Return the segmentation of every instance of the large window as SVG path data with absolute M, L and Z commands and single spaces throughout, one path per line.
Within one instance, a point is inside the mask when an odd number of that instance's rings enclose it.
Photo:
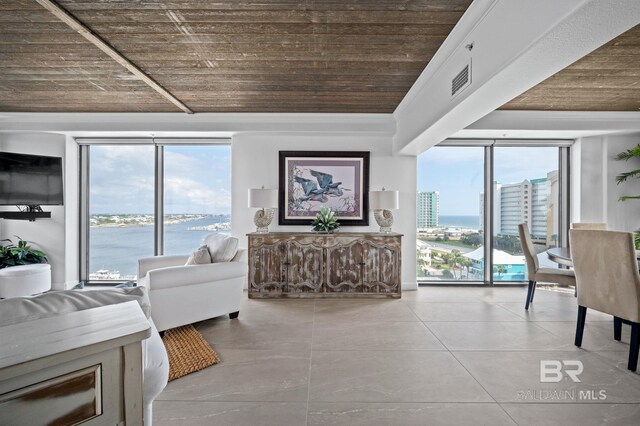
M 226 233 L 230 231 L 231 180 L 230 159 L 230 146 L 166 146 L 164 150 L 164 255 L 191 253 L 199 244 L 205 235 L 213 232 Z
M 524 256 L 519 239 L 518 226 L 521 222 L 527 224 L 538 255 L 539 262 L 546 266 L 556 267 L 543 252 L 548 248 L 556 246 L 559 232 L 559 149 L 552 147 L 494 147 L 494 174 L 493 193 L 494 200 L 493 241 L 492 272 L 494 281 L 522 281 L 528 279 L 524 260 Z
M 503 141 L 479 141 L 457 146 L 450 140 L 443 144 L 429 149 L 418 157 L 417 229 L 417 278 L 419 282 L 461 282 L 490 283 L 523 282 L 527 280 L 526 267 L 518 235 L 518 225 L 523 222 L 528 225 L 540 263 L 544 266 L 553 266 L 544 252 L 548 248 L 562 245 L 566 240 L 568 211 L 566 207 L 568 151 L 568 144 L 561 141 L 554 142 L 510 143 Z
M 206 234 L 213 233 L 226 233 L 230 231 L 231 178 L 230 173 L 230 145 L 164 145 L 151 143 L 147 144 L 99 144 L 82 146 L 83 172 L 82 192 L 84 214 L 82 242 L 81 276 L 83 280 L 120 282 L 135 279 L 138 258 L 164 254 L 186 254 L 195 250 Z
M 478 207 L 478 198 L 484 188 L 484 147 L 433 147 L 418 158 L 417 229 L 417 276 L 419 280 L 448 281 L 483 281 L 483 271 L 475 262 L 483 256 L 483 238 L 481 232 L 481 218 Z
M 145 145 L 124 146 L 110 145 L 99 145 L 91 147 L 89 162 L 89 197 L 88 280 L 125 280 L 134 279 L 136 274 L 136 259 L 143 257 L 148 257 L 154 255 L 154 147 Z

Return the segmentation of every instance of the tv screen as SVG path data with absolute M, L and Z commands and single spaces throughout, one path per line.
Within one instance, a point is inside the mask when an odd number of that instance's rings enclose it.
M 63 198 L 62 158 L 58 157 L 53 157 L 0 152 L 0 205 L 63 205 Z

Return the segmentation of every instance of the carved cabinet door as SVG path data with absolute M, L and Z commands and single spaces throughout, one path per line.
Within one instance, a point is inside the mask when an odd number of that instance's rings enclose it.
M 296 241 L 289 241 L 287 244 L 287 258 L 286 262 L 287 268 L 287 291 L 290 293 L 298 293 L 309 292 L 318 293 L 322 291 L 323 247 L 310 244 L 302 244 Z
M 251 248 L 249 255 L 249 262 L 251 266 L 249 269 L 250 273 L 249 279 L 250 291 L 255 292 L 279 292 L 286 291 L 286 241 L 279 241 L 272 244 L 263 244 Z
M 366 240 L 363 244 L 363 251 L 364 261 L 362 285 L 362 291 L 369 293 L 390 293 L 398 291 L 400 283 L 400 253 L 398 248 L 385 245 L 378 245 Z
M 362 270 L 364 266 L 363 256 L 363 245 L 358 240 L 349 244 L 339 245 L 327 248 L 327 292 L 360 292 L 362 288 Z

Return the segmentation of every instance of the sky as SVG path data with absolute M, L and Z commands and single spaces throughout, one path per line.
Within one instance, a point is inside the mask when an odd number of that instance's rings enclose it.
M 165 174 L 165 214 L 193 213 L 198 214 L 231 214 L 231 147 L 227 145 L 206 145 L 204 146 L 165 146 L 164 152 Z M 150 145 L 95 145 L 90 148 L 90 214 L 152 214 L 154 210 L 154 147 Z
M 440 191 L 440 216 L 463 215 L 479 216 L 479 194 L 483 192 L 484 178 L 484 147 L 434 147 L 418 156 L 418 167 L 417 172 L 418 180 L 417 187 L 419 192 L 428 191 Z M 524 148 L 506 147 L 495 147 L 494 152 L 494 180 L 500 183 L 516 183 L 527 179 L 544 178 L 548 172 L 558 169 L 558 148 L 552 147 L 528 147 Z

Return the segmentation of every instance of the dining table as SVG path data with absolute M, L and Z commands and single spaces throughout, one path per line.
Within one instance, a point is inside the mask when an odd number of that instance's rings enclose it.
M 569 267 L 573 267 L 570 250 L 568 247 L 555 247 L 549 249 L 546 251 L 547 255 L 550 260 L 563 266 Z M 640 251 L 636 251 L 636 256 L 638 261 L 640 262 Z

